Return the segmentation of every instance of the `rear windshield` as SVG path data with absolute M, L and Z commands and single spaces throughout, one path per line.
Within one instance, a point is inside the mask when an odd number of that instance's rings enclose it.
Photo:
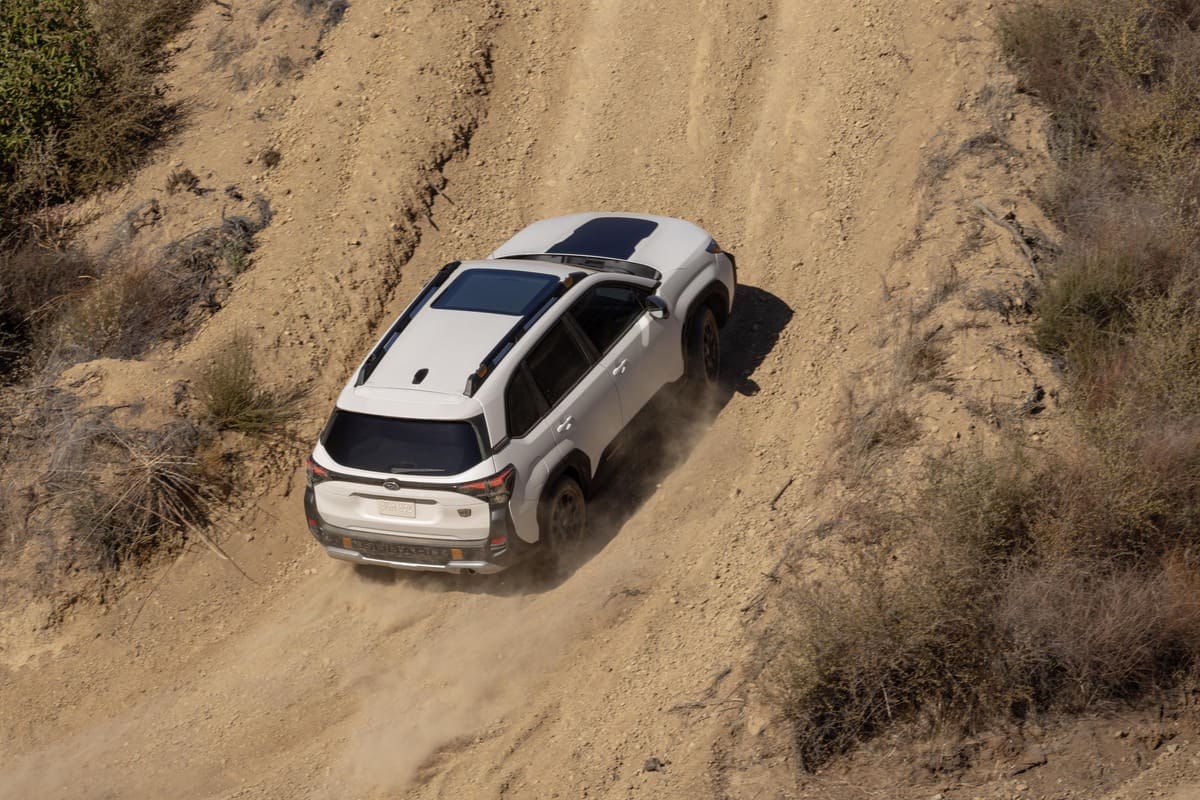
M 433 304 L 433 308 L 522 316 L 532 310 L 533 306 L 559 281 L 552 275 L 511 270 L 485 269 L 471 269 L 463 273 L 444 290 Z
M 329 454 L 339 464 L 356 469 L 395 474 L 453 475 L 473 467 L 483 459 L 477 429 L 469 421 L 437 421 L 388 418 L 340 410 L 335 410 L 328 426 L 322 443 Z

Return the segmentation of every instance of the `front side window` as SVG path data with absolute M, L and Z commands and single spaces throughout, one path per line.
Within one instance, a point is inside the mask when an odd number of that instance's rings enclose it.
M 548 332 L 529 354 L 525 362 L 535 385 L 540 391 L 549 407 L 556 405 L 563 397 L 591 367 L 591 361 L 561 319 Z
M 354 469 L 395 474 L 455 475 L 473 467 L 482 460 L 480 437 L 471 422 L 403 419 L 364 414 L 337 409 L 330 421 L 322 443 L 328 453 L 337 463 Z
M 645 311 L 644 301 L 648 294 L 647 290 L 625 285 L 608 284 L 599 286 L 589 292 L 573 306 L 570 313 L 579 327 L 600 354 L 604 354 Z

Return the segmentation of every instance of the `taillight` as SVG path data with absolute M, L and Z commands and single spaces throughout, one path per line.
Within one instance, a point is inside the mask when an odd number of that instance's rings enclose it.
M 480 480 L 457 485 L 454 490 L 486 501 L 491 505 L 502 505 L 507 503 L 511 496 L 513 484 L 515 480 L 515 468 L 511 464 L 494 475 Z
M 716 239 L 711 239 L 706 248 L 706 251 L 712 254 L 719 254 L 724 252 L 715 240 Z
M 315 484 L 331 479 L 330 471 L 316 463 L 310 454 L 306 461 L 306 482 L 309 487 L 313 487 Z

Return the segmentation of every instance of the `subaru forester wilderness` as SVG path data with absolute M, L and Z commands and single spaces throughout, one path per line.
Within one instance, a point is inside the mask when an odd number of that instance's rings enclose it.
M 540 221 L 526 228 L 483 261 L 451 262 L 438 272 L 374 346 L 342 392 L 307 465 L 306 516 L 311 532 L 333 558 L 404 569 L 486 573 L 502 570 L 533 549 L 568 547 L 585 533 L 585 504 L 597 471 L 626 425 L 662 388 L 675 383 L 696 396 L 716 382 L 720 355 L 719 328 L 730 316 L 736 283 L 735 260 L 700 228 L 683 220 L 635 214 L 584 213 Z

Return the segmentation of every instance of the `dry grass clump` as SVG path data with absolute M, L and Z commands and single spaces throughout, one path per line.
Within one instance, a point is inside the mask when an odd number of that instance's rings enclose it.
M 59 496 L 59 502 L 65 503 L 82 542 L 96 554 L 101 566 L 111 567 L 142 558 L 161 549 L 177 546 L 189 531 L 201 529 L 207 524 L 216 477 L 205 474 L 195 454 L 199 436 L 195 427 L 182 423 L 151 431 L 126 431 L 111 425 L 101 427 L 84 449 L 89 460 L 78 469 L 79 480 L 69 491 Z
M 918 426 L 915 418 L 905 407 L 898 391 L 893 390 L 865 396 L 847 388 L 843 390 L 842 412 L 839 418 L 836 442 L 843 459 L 852 472 L 858 471 L 882 449 L 902 447 L 915 441 L 919 434 Z
M 105 263 L 70 249 L 55 251 L 31 244 L 7 256 L 0 256 L 0 286 L 12 287 L 0 304 L 0 365 L 16 366 L 31 349 L 35 364 L 52 370 L 98 357 L 135 358 L 163 340 L 185 335 L 200 317 L 199 310 L 219 308 L 235 277 L 250 268 L 255 234 L 269 223 L 272 214 L 264 200 L 259 202 L 257 218 L 240 215 L 224 217 L 219 225 L 209 226 L 169 246 L 157 262 Z
M 255 435 L 275 434 L 298 414 L 299 392 L 279 392 L 264 387 L 253 361 L 253 348 L 251 340 L 246 335 L 236 335 L 220 351 L 209 365 L 201 371 L 197 381 L 197 390 L 207 421 L 219 430 L 229 430 Z
M 57 572 L 78 568 L 111 569 L 181 543 L 190 532 L 198 532 L 207 524 L 209 511 L 228 482 L 220 469 L 212 469 L 195 455 L 209 437 L 201 427 L 181 421 L 154 428 L 139 428 L 129 419 L 118 420 L 112 407 L 82 408 L 73 396 L 48 386 L 0 396 L 7 424 L 0 427 L 0 462 L 7 471 L 3 479 L 9 489 L 5 521 L 11 533 L 4 545 L 35 544 L 53 555 L 46 563 L 48 583 L 57 581 Z

